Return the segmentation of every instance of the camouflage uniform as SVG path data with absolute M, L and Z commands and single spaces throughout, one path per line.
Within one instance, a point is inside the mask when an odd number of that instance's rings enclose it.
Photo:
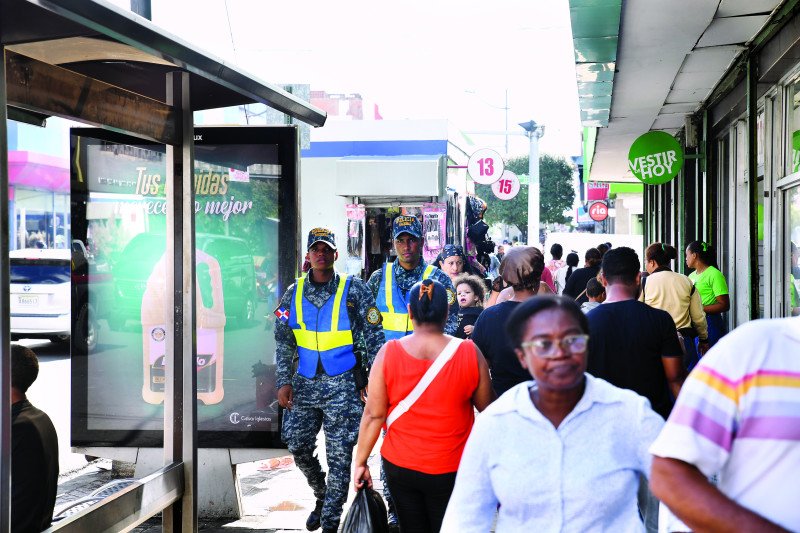
M 351 474 L 352 451 L 357 441 L 363 406 L 356 388 L 353 371 L 349 370 L 336 376 L 328 376 L 318 362 L 316 377 L 310 379 L 292 371 L 297 352 L 297 344 L 293 331 L 285 321 L 278 320 L 275 327 L 276 351 L 276 380 L 278 388 L 290 384 L 293 389 L 293 409 L 284 411 L 282 437 L 318 500 L 324 500 L 320 524 L 325 529 L 338 528 L 343 505 L 346 500 Z M 353 278 L 346 296 L 346 304 L 353 335 L 353 349 L 365 367 L 371 366 L 377 352 L 384 342 L 384 336 L 374 299 L 368 287 L 362 280 Z M 338 272 L 329 282 L 322 284 L 314 283 L 309 275 L 304 284 L 303 297 L 319 309 L 335 294 L 339 280 Z M 326 486 L 325 474 L 315 453 L 316 439 L 321 427 L 324 429 L 329 472 Z M 280 309 L 290 309 L 295 287 L 293 283 L 281 298 Z
M 427 265 L 421 258 L 417 267 L 410 271 L 405 269 L 395 259 L 393 266 L 396 283 L 404 298 L 406 297 L 413 285 L 422 280 L 423 273 Z M 441 270 L 437 268 L 431 273 L 430 278 L 442 284 L 448 291 L 448 297 L 450 305 L 455 302 L 455 291 L 449 276 Z M 377 269 L 370 277 L 367 283 L 372 294 L 376 299 L 383 279 L 383 269 Z M 458 314 L 449 314 L 444 330 L 445 334 L 453 335 L 456 331 L 458 326 Z

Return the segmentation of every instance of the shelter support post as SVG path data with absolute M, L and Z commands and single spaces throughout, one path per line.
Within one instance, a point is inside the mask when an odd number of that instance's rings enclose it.
M 11 405 L 10 390 L 11 384 L 10 365 L 10 320 L 9 313 L 5 311 L 0 316 L 0 410 L 0 481 L 0 532 L 10 531 L 11 485 Z M 8 146 L 6 111 L 7 105 L 5 59 L 6 51 L 4 47 L 0 47 L 3 59 L 0 63 L 0 220 L 4 221 L 3 228 L 9 219 L 8 207 L 9 203 Z M 0 309 L 6 310 L 10 309 L 9 279 L 9 236 L 6 228 L 0 234 L 0 297 Z
M 164 532 L 197 530 L 197 415 L 196 399 L 195 286 L 195 254 L 194 250 L 195 230 L 193 182 L 193 115 L 190 104 L 189 72 L 172 72 L 167 74 L 167 103 L 177 114 L 176 128 L 179 141 L 173 145 L 167 144 L 167 222 L 166 271 L 173 274 L 166 276 L 167 302 L 172 304 L 167 315 L 166 383 L 164 410 L 164 463 L 182 462 L 184 471 L 184 490 L 181 500 L 164 509 L 162 517 Z

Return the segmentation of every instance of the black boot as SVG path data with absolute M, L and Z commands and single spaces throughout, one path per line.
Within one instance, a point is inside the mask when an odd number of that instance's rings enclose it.
M 317 500 L 314 510 L 309 514 L 306 524 L 306 529 L 310 531 L 314 531 L 320 528 L 321 514 L 324 501 L 322 500 Z

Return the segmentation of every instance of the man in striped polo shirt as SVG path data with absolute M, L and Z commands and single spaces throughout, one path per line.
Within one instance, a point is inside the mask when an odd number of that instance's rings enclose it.
M 651 482 L 652 492 L 693 531 L 800 531 L 800 366 L 800 318 L 749 321 L 724 337 L 703 357 L 685 382 L 665 427 L 649 451 L 654 455 Z M 719 482 L 716 487 L 707 479 L 717 473 Z

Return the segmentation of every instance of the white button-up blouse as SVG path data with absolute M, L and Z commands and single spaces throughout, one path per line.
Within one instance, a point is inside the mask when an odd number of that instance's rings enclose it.
M 530 399 L 529 390 L 536 382 L 522 383 L 509 390 L 479 415 L 468 441 L 458 471 L 455 487 L 448 506 L 441 532 L 489 532 L 497 510 L 496 532 L 632 532 L 645 531 L 637 511 L 637 492 L 640 474 L 649 476 L 652 458 L 647 450 L 665 423 L 651 408 L 647 399 L 633 392 L 615 387 L 603 380 L 586 374 L 586 387 L 583 395 L 574 409 L 557 428 L 538 411 Z

